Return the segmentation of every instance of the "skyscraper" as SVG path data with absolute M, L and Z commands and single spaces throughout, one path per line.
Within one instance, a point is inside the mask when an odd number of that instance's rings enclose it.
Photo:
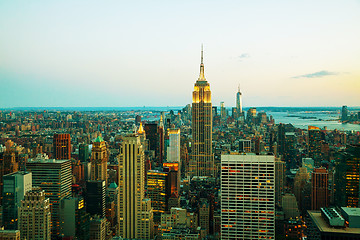
M 41 188 L 37 187 L 26 193 L 24 200 L 21 201 L 21 206 L 19 210 L 19 227 L 21 234 L 21 239 L 39 239 L 50 240 L 51 230 L 51 219 L 50 202 L 45 193 Z
M 60 211 L 60 207 L 63 199 L 68 198 L 71 194 L 71 185 L 72 181 L 71 164 L 71 160 L 63 160 L 47 159 L 45 156 L 34 159 L 29 159 L 27 165 L 27 169 L 32 172 L 32 182 L 33 186 L 41 187 L 41 189 L 45 191 L 45 196 L 50 199 L 51 213 L 51 224 L 52 228 L 51 233 L 54 238 L 61 233 L 61 225 L 62 221 Z
M 341 121 L 347 121 L 348 119 L 348 110 L 347 106 L 342 106 L 341 117 Z
M 139 136 L 126 136 L 120 147 L 119 168 L 119 186 L 120 208 L 119 220 L 120 222 L 120 236 L 124 238 L 139 238 L 145 235 L 143 226 L 148 226 L 142 222 L 144 221 L 152 221 L 152 218 L 142 218 L 144 215 L 150 216 L 152 213 L 151 205 L 148 204 L 148 201 L 144 201 L 145 178 L 144 163 L 145 165 L 143 148 Z M 148 215 L 144 213 L 149 211 Z M 150 232 L 147 236 L 151 236 Z
M 285 182 L 285 162 L 282 161 L 278 158 L 276 158 L 275 163 L 275 203 L 277 204 L 281 204 L 281 202 L 282 196 L 284 192 Z
M 275 181 L 274 156 L 266 155 L 221 155 L 221 239 L 241 239 L 245 240 L 250 239 L 274 239 L 275 235 Z
M 328 172 L 326 169 L 322 168 L 315 168 L 313 171 L 311 181 L 311 209 L 314 210 L 320 210 L 320 208 L 327 207 L 328 205 L 329 198 L 328 189 Z
M 91 180 L 86 182 L 86 193 L 85 198 L 87 210 L 87 212 L 91 214 L 92 215 L 97 215 L 104 219 L 105 215 L 105 194 L 106 190 L 105 181 L 101 180 L 97 181 L 95 180 Z
M 54 158 L 57 159 L 71 159 L 71 139 L 70 134 L 54 134 L 53 140 L 53 144 Z
M 204 74 L 203 53 L 202 49 L 201 54 L 200 74 L 198 79 L 195 84 L 193 93 L 192 112 L 192 155 L 190 167 L 190 176 L 212 176 L 214 171 L 214 161 L 212 151 L 212 112 L 211 93 L 209 84 L 205 78 Z
M 167 162 L 170 162 L 174 163 L 175 162 L 180 163 L 180 129 L 176 128 L 177 129 L 172 128 L 170 129 L 168 129 L 169 139 L 169 145 L 167 148 Z
M 155 170 L 150 170 L 147 174 L 147 190 L 148 196 L 151 200 L 151 205 L 153 209 L 153 211 L 157 218 L 156 220 L 160 221 L 160 214 L 165 212 L 167 209 L 167 201 L 169 197 L 170 193 L 169 182 L 169 174 L 166 172 L 162 172 Z
M 32 189 L 32 174 L 28 172 L 17 172 L 8 174 L 3 177 L 4 182 L 3 195 L 3 222 L 5 229 L 15 230 L 18 229 L 18 209 L 20 206 L 26 192 Z
M 107 170 L 108 154 L 106 144 L 102 137 L 98 136 L 94 142 L 93 145 L 91 159 L 91 180 L 104 181 L 107 183 Z
M 238 87 L 238 92 L 236 94 L 236 108 L 237 110 L 238 116 L 242 115 L 242 93 L 240 91 L 240 83 Z
M 360 145 L 349 145 L 345 151 L 338 152 L 336 155 L 335 174 L 334 178 L 335 190 L 335 202 L 337 206 L 346 207 L 360 207 L 360 200 L 359 202 L 360 190 L 359 182 L 360 176 Z

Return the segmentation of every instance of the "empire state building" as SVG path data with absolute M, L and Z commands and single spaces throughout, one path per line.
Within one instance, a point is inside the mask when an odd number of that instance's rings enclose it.
M 192 154 L 190 164 L 190 176 L 213 176 L 214 166 L 214 160 L 212 152 L 212 112 L 211 93 L 209 84 L 205 78 L 204 74 L 203 53 L 203 48 L 201 54 L 200 75 L 194 86 L 192 108 Z

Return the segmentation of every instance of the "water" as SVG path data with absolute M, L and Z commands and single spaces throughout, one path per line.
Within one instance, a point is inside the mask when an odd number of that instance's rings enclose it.
M 329 130 L 334 130 L 336 129 L 342 131 L 360 131 L 360 124 L 344 124 L 339 121 L 339 114 L 332 112 L 324 112 L 320 111 L 308 112 L 303 111 L 299 112 L 290 112 L 292 113 L 284 112 L 275 112 L 267 111 L 267 115 L 272 115 L 275 120 L 275 124 L 284 123 L 284 124 L 291 123 L 295 127 L 303 129 L 307 129 L 309 125 L 318 127 L 323 129 L 325 126 Z

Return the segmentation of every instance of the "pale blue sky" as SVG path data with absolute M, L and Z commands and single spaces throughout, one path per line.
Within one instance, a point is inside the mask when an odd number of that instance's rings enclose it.
M 191 94 L 199 73 L 201 42 L 204 46 L 205 76 L 210 83 L 214 106 L 223 100 L 226 106 L 235 106 L 235 95 L 239 82 L 242 90 L 244 106 L 360 106 L 360 1 L 193 1 L 19 1 L 0 1 L 0 107 L 55 106 L 115 106 L 181 106 L 191 103 Z

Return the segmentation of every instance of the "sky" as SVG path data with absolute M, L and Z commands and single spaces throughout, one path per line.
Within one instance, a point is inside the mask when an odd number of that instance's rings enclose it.
M 110 107 L 143 106 L 184 106 L 192 102 L 192 91 L 199 74 L 201 44 L 204 45 L 205 76 L 211 86 L 213 106 L 224 100 L 226 107 L 235 106 L 235 94 L 240 83 L 244 107 L 269 106 L 360 106 L 360 0 L 328 1 L 270 1 L 266 0 L 242 1 L 185 0 L 181 1 L 121 1 L 117 0 L 99 1 L 47 1 L 13 1 L 0 1 L 0 108 L 23 107 Z

